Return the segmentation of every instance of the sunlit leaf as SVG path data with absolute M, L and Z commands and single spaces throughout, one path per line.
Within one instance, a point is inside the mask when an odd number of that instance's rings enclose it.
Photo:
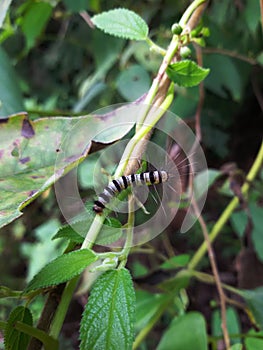
M 59 284 L 67 281 L 71 279 L 79 274 L 88 266 L 97 260 L 97 256 L 90 250 L 86 249 L 82 249 L 61 256 L 52 261 L 41 270 L 29 283 L 25 291 L 29 291 L 50 286 Z
M 169 65 L 166 71 L 170 79 L 175 83 L 180 86 L 188 87 L 192 87 L 199 84 L 201 81 L 205 79 L 209 72 L 209 69 L 206 69 L 199 66 L 193 61 L 189 60 L 185 60 L 177 62 L 176 62 Z
M 125 9 L 121 8 L 112 10 L 96 15 L 91 19 L 95 26 L 102 30 L 106 33 L 123 38 L 133 40 L 146 40 L 148 33 L 148 27 L 145 21 L 138 15 L 132 11 Z

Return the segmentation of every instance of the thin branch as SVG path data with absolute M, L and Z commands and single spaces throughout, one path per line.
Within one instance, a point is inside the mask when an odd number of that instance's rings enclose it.
M 196 110 L 195 119 L 195 129 L 196 135 L 198 142 L 201 142 L 202 138 L 201 125 L 201 112 L 203 107 L 205 96 L 205 94 L 204 85 L 202 81 L 199 86 L 199 98 L 198 105 Z M 197 61 L 199 66 L 202 66 L 203 61 L 202 56 L 202 51 L 200 47 L 198 46 L 196 46 Z M 194 148 L 191 152 L 195 152 Z
M 251 80 L 254 93 L 256 97 L 262 112 L 263 112 L 263 95 L 261 90 L 259 86 L 258 79 L 257 68 L 255 73 L 254 71 L 252 75 L 252 80 Z
M 88 25 L 90 28 L 94 29 L 94 25 L 89 15 L 86 11 L 81 11 L 83 12 L 79 12 L 79 14 L 84 20 Z
M 219 48 L 204 48 L 203 51 L 203 53 L 208 54 L 220 54 L 226 56 L 232 57 L 248 63 L 252 65 L 257 65 L 258 63 L 256 59 L 248 57 L 244 55 L 240 54 L 235 51 Z
M 239 204 L 239 199 L 235 196 L 230 202 L 217 221 L 214 225 L 209 236 L 212 243 L 221 231 L 224 226 L 236 208 Z M 244 197 L 247 194 L 251 184 L 257 175 L 263 163 L 263 141 L 256 158 L 250 170 L 242 187 L 242 193 Z M 195 253 L 188 265 L 188 268 L 192 270 L 195 268 L 206 253 L 207 249 L 206 242 L 204 242 Z
M 224 340 L 226 347 L 227 350 L 230 350 L 230 340 L 227 328 L 226 309 L 226 297 L 221 283 L 219 274 L 215 257 L 212 245 L 210 240 L 209 235 L 206 224 L 200 212 L 197 202 L 196 202 L 194 196 L 192 200 L 192 205 L 199 222 L 202 229 L 203 234 L 207 247 L 208 254 L 212 270 L 215 280 L 216 285 L 218 292 L 220 303 L 221 313 L 221 317 L 222 321 L 221 326 L 223 332 Z
M 261 18 L 262 32 L 263 30 L 263 0 L 260 0 L 260 4 Z

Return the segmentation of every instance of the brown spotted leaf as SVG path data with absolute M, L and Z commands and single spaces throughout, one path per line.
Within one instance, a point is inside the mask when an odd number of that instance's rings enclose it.
M 127 113 L 129 107 L 125 106 L 105 115 L 91 115 L 71 118 L 67 117 L 55 117 L 43 118 L 30 122 L 24 112 L 1 120 L 0 125 L 0 227 L 9 223 L 21 215 L 21 210 L 55 182 L 87 157 L 93 141 L 103 144 L 108 144 L 121 138 L 132 128 L 136 113 Z

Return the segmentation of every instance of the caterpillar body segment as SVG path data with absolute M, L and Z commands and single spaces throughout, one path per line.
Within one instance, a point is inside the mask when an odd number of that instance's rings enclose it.
M 113 180 L 107 185 L 103 191 L 98 197 L 98 198 L 94 203 L 93 209 L 97 214 L 101 214 L 107 203 L 109 203 L 111 199 L 121 192 L 126 189 L 130 186 L 137 186 L 144 185 L 151 186 L 149 185 L 159 184 L 167 181 L 169 177 L 167 171 L 159 171 L 155 170 L 157 171 L 144 172 L 137 174 L 133 174 L 125 176 L 121 176 L 120 178 Z

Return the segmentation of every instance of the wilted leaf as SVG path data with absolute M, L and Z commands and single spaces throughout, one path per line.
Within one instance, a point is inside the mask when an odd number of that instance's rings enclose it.
M 93 140 L 105 144 L 113 142 L 122 137 L 131 129 L 136 118 L 136 106 L 127 111 L 127 106 L 105 115 L 89 116 L 74 118 L 59 117 L 53 118 L 44 118 L 30 122 L 21 114 L 2 120 L 0 124 L 0 187 L 1 192 L 0 215 L 0 228 L 21 215 L 21 210 L 55 182 L 84 160 L 88 154 Z

